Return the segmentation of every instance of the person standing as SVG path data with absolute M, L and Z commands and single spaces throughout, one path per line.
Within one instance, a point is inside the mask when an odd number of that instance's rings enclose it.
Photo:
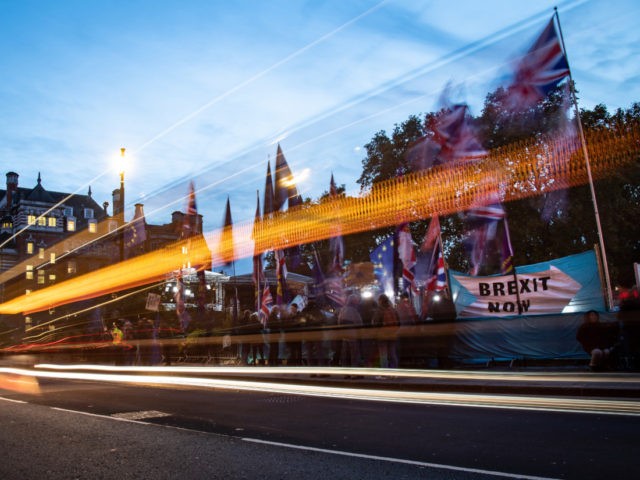
M 342 366 L 348 366 L 357 367 L 361 366 L 359 338 L 359 330 L 363 324 L 362 319 L 358 311 L 358 307 L 360 299 L 358 295 L 350 294 L 345 305 L 340 311 L 338 318 L 338 325 L 344 328 L 343 335 L 343 339 L 341 349 L 341 360 Z M 347 353 L 349 356 L 349 360 L 347 363 Z
M 382 327 L 378 336 L 378 344 L 381 368 L 398 368 L 397 343 L 397 331 L 399 323 L 398 315 L 386 294 L 381 294 L 378 299 L 378 309 L 374 316 L 374 324 Z
M 586 352 L 591 356 L 589 366 L 593 370 L 600 370 L 608 366 L 612 351 L 618 340 L 618 328 L 617 323 L 605 323 L 600 321 L 598 312 L 592 310 L 585 313 L 583 322 L 577 331 L 576 338 Z

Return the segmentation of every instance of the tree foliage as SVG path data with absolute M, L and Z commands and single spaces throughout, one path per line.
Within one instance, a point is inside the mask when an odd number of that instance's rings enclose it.
M 536 195 L 505 203 L 516 265 L 530 264 L 581 252 L 594 248 L 598 241 L 594 207 L 588 184 L 561 191 L 538 191 Z M 614 285 L 630 286 L 633 282 L 632 263 L 640 260 L 640 225 L 637 221 L 640 211 L 640 165 L 636 162 L 630 166 L 596 182 L 595 187 L 610 271 Z M 487 95 L 481 114 L 472 119 L 485 149 L 492 149 L 522 140 L 543 141 L 544 135 L 564 129 L 573 121 L 562 86 L 543 101 L 525 111 L 515 112 L 504 104 L 505 92 L 501 88 Z M 362 173 L 357 181 L 365 194 L 374 184 L 411 171 L 407 159 L 407 151 L 420 137 L 433 135 L 430 125 L 437 112 L 421 116 L 413 115 L 400 124 L 395 125 L 390 136 L 383 130 L 376 133 L 366 147 L 366 156 L 362 162 Z M 442 233 L 449 266 L 458 270 L 468 270 L 469 262 L 462 241 L 465 236 L 465 225 L 460 212 L 441 219 Z M 591 110 L 581 110 L 581 119 L 585 129 L 623 129 L 631 122 L 640 122 L 640 103 L 635 103 L 628 110 L 619 109 L 611 115 L 604 105 L 598 105 Z M 363 261 L 366 252 L 373 248 L 379 238 L 392 231 L 391 227 L 383 231 L 369 232 L 350 237 L 346 253 Z M 415 242 L 420 243 L 428 224 L 426 220 L 412 223 L 411 229 Z

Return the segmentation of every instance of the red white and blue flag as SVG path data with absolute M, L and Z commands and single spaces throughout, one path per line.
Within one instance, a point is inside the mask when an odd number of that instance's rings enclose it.
M 259 319 L 263 326 L 266 326 L 271 309 L 273 305 L 273 298 L 271 294 L 269 285 L 267 280 L 265 282 L 263 291 L 261 297 L 261 303 L 259 313 Z
M 515 68 L 513 83 L 507 88 L 507 105 L 515 109 L 526 109 L 547 96 L 551 90 L 555 87 L 564 79 L 569 76 L 569 66 L 556 31 L 553 16 L 540 36 L 526 54 L 520 59 Z
M 426 286 L 426 290 L 431 291 L 441 291 L 445 289 L 447 284 L 445 266 L 440 242 L 438 239 L 437 244 L 432 256 L 431 265 L 429 269 L 429 277 Z
M 456 104 L 445 109 L 429 121 L 429 128 L 433 133 L 432 138 L 424 136 L 410 147 L 407 154 L 407 161 L 415 170 L 422 170 L 435 166 L 452 162 L 463 163 L 475 161 L 486 156 L 487 152 L 482 146 L 478 138 L 475 127 L 471 123 L 467 104 Z

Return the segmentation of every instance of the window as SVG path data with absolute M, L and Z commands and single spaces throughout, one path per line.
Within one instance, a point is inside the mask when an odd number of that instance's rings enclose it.
M 33 265 L 27 265 L 26 268 L 26 273 L 25 277 L 27 280 L 31 280 L 34 278 L 33 275 Z
M 54 217 L 48 217 L 48 226 L 51 227 L 56 227 L 57 225 L 57 219 Z
M 91 219 L 88 223 L 88 231 L 91 233 L 96 233 L 97 231 L 97 222 L 95 219 Z
M 36 223 L 36 216 L 32 214 L 29 214 L 27 217 L 27 221 L 28 225 L 35 225 Z
M 39 247 L 38 252 L 38 258 L 40 259 L 44 259 L 45 255 L 45 248 L 43 247 Z
M 55 252 L 51 252 L 50 255 L 50 262 L 51 264 L 55 264 L 56 262 L 56 256 Z
M 29 295 L 31 292 L 31 290 L 30 289 L 26 289 L 25 291 L 25 295 Z
M 26 253 L 29 254 L 33 254 L 34 252 L 34 242 L 32 241 L 27 241 L 26 246 Z
M 75 231 L 76 229 L 76 225 L 75 218 L 67 218 L 67 231 Z
M 49 277 L 49 281 L 51 282 L 55 282 L 56 278 L 56 275 L 54 274 L 50 274 Z
M 108 231 L 111 232 L 116 231 L 118 227 L 117 221 L 113 220 L 109 220 L 108 227 Z
M 71 207 L 64 207 L 63 212 L 64 216 L 71 217 L 73 216 L 73 208 Z
M 76 262 L 72 260 L 67 263 L 67 273 L 70 274 L 74 274 L 78 271 L 77 270 Z
M 40 285 L 45 283 L 45 271 L 43 270 L 38 270 L 37 281 L 38 285 L 39 283 Z
M 37 218 L 37 222 L 38 226 L 44 227 L 47 225 L 47 221 L 46 217 L 41 216 Z
M 94 213 L 93 209 L 89 208 L 85 208 L 84 211 L 84 218 L 89 219 L 93 219 L 94 217 Z

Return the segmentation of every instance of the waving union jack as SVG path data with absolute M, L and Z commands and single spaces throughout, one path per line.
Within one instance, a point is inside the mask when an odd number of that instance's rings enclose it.
M 508 89 L 508 103 L 512 108 L 523 109 L 529 107 L 547 96 L 549 92 L 561 82 L 565 77 L 569 76 L 569 69 L 567 60 L 560 43 L 555 27 L 553 18 L 552 18 L 534 44 L 519 62 L 516 67 L 513 83 Z

